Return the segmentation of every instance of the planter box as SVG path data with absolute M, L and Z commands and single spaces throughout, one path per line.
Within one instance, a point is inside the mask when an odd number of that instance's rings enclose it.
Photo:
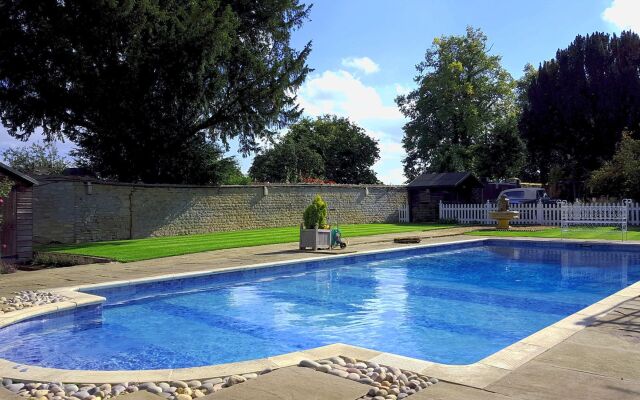
M 301 249 L 305 249 L 310 248 L 313 250 L 324 249 L 329 249 L 331 246 L 331 230 L 327 229 L 303 229 L 301 226 L 300 233 L 300 240 L 299 244 Z

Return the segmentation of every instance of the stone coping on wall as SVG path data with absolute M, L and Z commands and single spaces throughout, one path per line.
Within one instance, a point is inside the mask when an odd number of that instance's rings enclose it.
M 258 372 L 267 368 L 278 368 L 295 365 L 304 359 L 319 359 L 337 356 L 346 356 L 366 361 L 371 361 L 435 377 L 443 381 L 479 388 L 486 387 L 595 322 L 597 318 L 604 315 L 626 301 L 640 295 L 640 285 L 639 281 L 475 363 L 466 365 L 451 365 L 432 362 L 340 343 L 259 359 L 201 367 L 157 370 L 113 371 L 69 370 L 25 365 L 0 358 L 0 376 L 21 381 L 92 383 L 116 383 L 124 381 L 151 381 L 204 379 L 232 375 Z M 49 290 L 66 296 L 68 300 L 58 303 L 28 308 L 0 316 L 0 328 L 34 317 L 85 306 L 103 303 L 107 299 L 78 291 L 80 290 L 115 287 L 181 278 L 220 274 L 227 272 L 300 262 L 301 260 L 257 264 L 214 270 L 165 275 L 148 278 L 60 288 Z M 349 257 L 354 254 L 344 254 L 305 259 L 304 261 Z M 362 254 L 399 251 L 399 249 L 385 249 L 357 253 Z M 401 250 L 437 246 L 441 244 L 424 245 L 403 247 Z M 451 242 L 483 242 L 488 239 L 455 240 Z M 519 240 L 510 238 L 511 242 Z M 580 243 L 584 241 L 570 241 Z
M 392 189 L 406 189 L 408 185 L 363 184 L 344 184 L 334 183 L 330 184 L 310 183 L 271 183 L 267 182 L 259 183 L 253 183 L 246 185 L 204 185 L 182 184 L 155 184 L 135 182 L 124 182 L 104 180 L 88 176 L 69 176 L 50 175 L 46 176 L 38 176 L 39 185 L 44 185 L 55 182 L 74 182 L 133 187 L 168 188 L 242 188 L 285 187 L 294 187 L 307 188 L 311 187 L 326 188 L 369 188 Z

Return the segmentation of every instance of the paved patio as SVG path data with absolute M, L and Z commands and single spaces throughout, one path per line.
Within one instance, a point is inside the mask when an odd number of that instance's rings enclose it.
M 410 397 L 411 400 L 443 400 L 558 399 L 640 399 L 640 298 L 636 296 L 597 320 L 591 326 L 576 333 L 483 389 L 453 384 L 443 381 L 428 389 Z M 226 250 L 124 264 L 98 264 L 7 275 L 0 278 L 0 296 L 17 290 L 50 288 L 176 273 L 312 257 L 326 252 L 310 253 L 293 250 L 290 244 Z M 292 367 L 259 377 L 249 383 L 244 383 L 203 398 L 207 399 L 317 399 L 354 400 L 362 395 L 363 385 L 318 372 Z M 353 239 L 347 251 L 362 251 L 405 246 L 391 243 L 392 238 L 409 234 L 395 234 Z M 425 238 L 422 243 L 437 243 L 473 239 L 467 236 L 460 236 L 463 228 L 416 233 Z M 120 397 L 124 400 L 157 400 L 161 398 L 145 393 Z M 10 393 L 0 390 L 0 399 L 16 399 Z M 320 387 L 328 390 L 327 396 L 317 397 Z

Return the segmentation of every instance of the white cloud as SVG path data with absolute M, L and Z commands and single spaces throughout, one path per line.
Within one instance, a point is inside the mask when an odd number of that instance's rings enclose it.
M 373 130 L 365 129 L 366 133 L 371 137 L 379 142 L 379 144 L 381 155 L 381 160 L 397 159 L 405 155 L 405 151 L 399 139 L 393 136 L 388 134 L 384 131 L 380 130 Z
M 403 116 L 395 105 L 391 106 L 384 105 L 381 96 L 374 87 L 367 86 L 349 72 L 342 70 L 336 71 L 326 71 L 319 75 L 314 76 L 308 79 L 298 93 L 299 103 L 309 115 L 336 114 L 360 122 L 364 120 L 402 120 Z
M 405 95 L 411 92 L 411 88 L 396 83 L 394 86 L 396 94 L 399 95 Z
M 380 179 L 383 183 L 388 184 L 393 184 L 397 185 L 402 184 L 407 180 L 404 174 L 403 168 L 399 167 L 395 167 L 397 168 L 392 168 L 386 169 L 379 174 L 378 175 L 378 179 Z
M 348 58 L 342 59 L 342 65 L 346 67 L 355 69 L 361 71 L 366 74 L 369 74 L 377 72 L 380 70 L 379 65 L 372 60 L 368 57 L 350 57 Z
M 393 141 L 388 139 L 380 142 L 381 152 L 385 153 L 387 156 L 392 156 L 396 157 L 402 155 L 404 155 L 405 151 L 402 145 L 402 143 Z
M 602 17 L 604 20 L 612 24 L 621 30 L 625 30 L 629 29 L 640 33 L 640 0 L 613 0 L 610 6 L 604 10 Z

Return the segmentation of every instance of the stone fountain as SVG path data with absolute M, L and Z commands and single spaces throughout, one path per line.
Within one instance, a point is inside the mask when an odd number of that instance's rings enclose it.
M 510 228 L 509 222 L 514 219 L 519 219 L 519 212 L 509 210 L 509 200 L 503 193 L 498 200 L 498 211 L 489 212 L 489 217 L 496 220 L 498 224 L 497 225 L 497 230 L 509 230 Z

